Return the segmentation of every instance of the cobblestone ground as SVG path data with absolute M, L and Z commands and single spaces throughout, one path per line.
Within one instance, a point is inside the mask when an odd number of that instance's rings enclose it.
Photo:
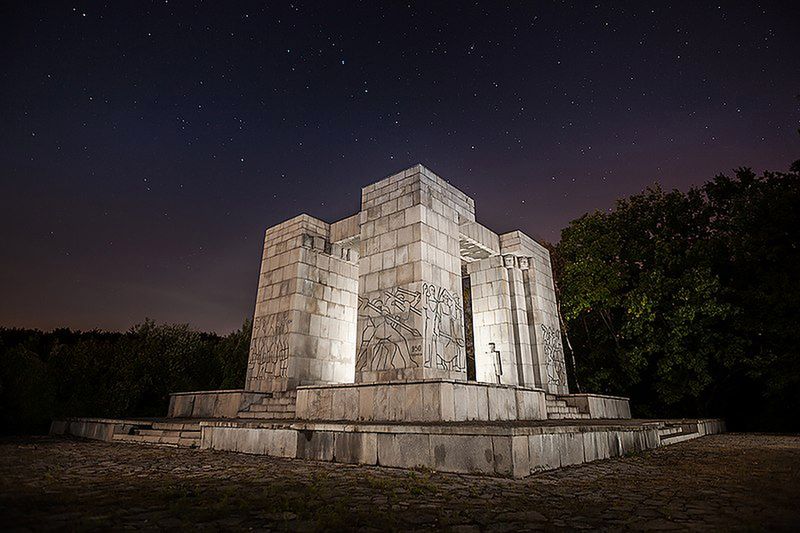
M 0 440 L 0 529 L 102 529 L 115 528 L 172 529 L 412 529 L 436 527 L 462 531 L 534 529 L 797 529 L 800 525 L 800 436 L 728 434 L 707 437 L 640 454 L 539 474 L 522 481 L 296 461 L 221 452 L 158 448 L 44 437 Z

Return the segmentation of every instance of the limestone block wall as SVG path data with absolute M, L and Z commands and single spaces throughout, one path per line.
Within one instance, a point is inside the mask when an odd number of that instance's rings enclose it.
M 514 340 L 510 290 L 508 272 L 504 267 L 502 257 L 496 256 L 469 263 L 466 268 L 470 278 L 472 303 L 473 332 L 477 381 L 489 383 L 518 384 L 518 375 L 516 351 Z
M 346 382 L 353 380 L 357 297 L 357 255 L 348 248 L 330 244 L 330 225 L 307 215 L 301 215 L 267 230 L 261 268 L 245 390 L 265 392 L 289 390 L 300 384 Z
M 360 230 L 359 296 L 356 361 L 356 382 L 385 382 L 432 378 L 466 379 L 466 364 L 460 270 L 459 221 L 474 219 L 474 201 L 424 167 L 419 165 L 363 188 Z
M 170 394 L 170 399 L 167 417 L 172 418 L 237 418 L 241 409 L 247 409 L 251 405 L 264 399 L 268 395 L 265 393 L 248 391 L 241 389 L 180 392 Z
M 228 390 L 181 392 L 170 394 L 170 399 L 167 417 L 172 418 L 235 418 L 240 408 L 244 391 L 240 389 Z
M 441 426 L 401 424 L 343 424 L 310 422 L 294 424 L 291 429 L 276 427 L 244 427 L 225 422 L 201 422 L 201 448 L 341 463 L 378 465 L 387 467 L 432 469 L 436 471 L 521 478 L 542 471 L 635 453 L 664 445 L 659 436 L 660 423 L 640 424 L 623 424 L 502 427 L 475 424 L 467 425 Z M 724 432 L 725 426 L 722 420 L 702 419 L 688 422 L 698 430 L 688 438 Z
M 514 421 L 525 420 L 547 420 L 546 395 L 542 390 L 471 382 L 435 381 L 409 381 L 398 383 L 373 383 L 301 387 L 297 391 L 296 417 L 300 420 L 331 421 L 412 422 Z
M 517 384 L 521 386 L 531 386 L 542 387 L 541 381 L 535 379 L 533 356 L 535 351 L 530 334 L 529 310 L 530 306 L 526 298 L 525 283 L 525 272 L 519 266 L 518 258 L 512 255 L 504 255 L 503 260 L 504 266 L 508 274 L 511 308 L 512 329 L 517 369 Z
M 475 201 L 423 166 L 418 165 L 362 188 L 361 212 L 330 224 L 303 214 L 267 230 L 257 300 L 246 390 L 261 392 L 290 390 L 302 384 L 356 382 L 363 383 L 431 379 L 466 380 L 466 348 L 462 278 L 463 262 L 471 285 L 476 372 L 478 381 L 543 388 L 552 393 L 567 394 L 565 364 L 548 250 L 520 231 L 498 235 L 475 221 Z
M 533 374 L 538 385 L 555 394 L 568 394 L 566 371 L 559 319 L 549 251 L 522 232 L 514 231 L 500 236 L 502 254 L 517 255 L 518 264 L 522 272 L 523 287 L 527 304 L 529 335 L 532 345 L 532 354 Z
M 571 394 L 558 397 L 569 405 L 578 408 L 581 412 L 588 413 L 592 419 L 631 419 L 631 414 L 629 400 L 628 398 L 615 396 L 592 394 Z

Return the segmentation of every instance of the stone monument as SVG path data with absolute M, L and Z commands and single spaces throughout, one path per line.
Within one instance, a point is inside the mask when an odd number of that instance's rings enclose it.
M 539 388 L 554 394 L 567 394 L 566 373 L 548 250 L 519 230 L 498 235 L 476 221 L 474 200 L 424 167 L 419 165 L 363 188 L 360 213 L 330 224 L 304 214 L 267 229 L 261 267 L 246 390 L 267 392 L 292 390 L 299 385 L 342 383 L 388 383 L 438 379 L 492 383 Z M 473 322 L 465 331 L 464 320 Z
M 331 224 L 304 214 L 266 229 L 244 389 L 172 393 L 166 421 L 87 419 L 56 420 L 51 431 L 116 441 L 179 445 L 298 458 L 412 468 L 419 466 L 445 471 L 514 476 L 650 448 L 724 430 L 718 420 L 632 421 L 627 397 L 569 393 L 549 251 L 520 230 L 499 234 L 476 221 L 474 200 L 420 164 L 362 188 L 360 212 Z

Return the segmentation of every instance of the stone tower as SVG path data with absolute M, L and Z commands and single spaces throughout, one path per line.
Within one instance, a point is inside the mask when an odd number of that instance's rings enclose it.
M 360 213 L 330 224 L 304 214 L 266 230 L 246 384 L 246 390 L 265 392 L 293 390 L 296 386 L 337 383 L 385 383 L 437 379 L 467 381 L 469 375 L 481 382 L 538 388 L 556 394 L 568 393 L 549 251 L 519 230 L 498 235 L 476 221 L 474 200 L 420 164 L 362 188 Z M 469 348 L 474 346 L 474 360 L 468 357 Z M 472 328 L 464 328 L 464 320 L 471 321 Z

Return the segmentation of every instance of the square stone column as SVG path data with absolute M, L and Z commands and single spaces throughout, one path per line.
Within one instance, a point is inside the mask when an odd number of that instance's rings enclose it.
M 476 367 L 476 380 L 484 382 L 533 387 L 540 385 L 535 381 L 527 302 L 525 296 L 523 271 L 517 266 L 517 258 L 511 255 L 491 257 L 467 264 L 472 290 L 472 312 Z
M 474 219 L 474 201 L 421 165 L 417 166 L 363 188 L 360 233 L 359 298 L 357 325 L 356 383 L 387 382 L 438 378 L 466 380 L 466 359 L 463 320 L 463 301 L 460 270 L 459 223 Z
M 354 377 L 357 292 L 357 252 L 330 242 L 330 227 L 327 223 L 304 214 L 270 228 L 266 232 L 245 386 L 246 390 L 263 392 L 284 391 L 295 388 L 299 385 L 352 382 Z
M 514 231 L 500 236 L 502 253 L 515 255 L 522 272 L 522 279 L 528 313 L 529 337 L 532 343 L 532 352 L 533 373 L 536 385 L 554 394 L 568 394 L 568 388 L 563 346 L 549 251 L 544 247 L 520 231 Z
M 517 373 L 517 385 L 531 387 L 541 387 L 541 383 L 535 380 L 533 355 L 535 351 L 530 334 L 529 319 L 529 305 L 526 297 L 524 272 L 520 267 L 521 258 L 511 255 L 504 255 L 503 262 L 508 274 L 509 285 L 511 324 L 516 355 Z

